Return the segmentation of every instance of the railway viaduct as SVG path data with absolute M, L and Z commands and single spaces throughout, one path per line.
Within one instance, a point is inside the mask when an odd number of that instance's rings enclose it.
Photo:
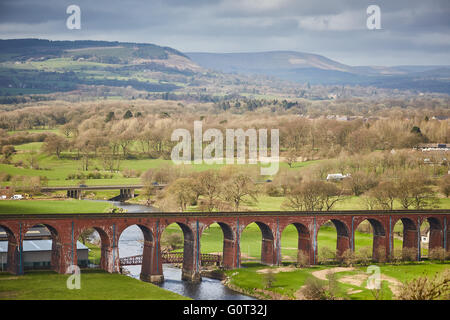
M 118 243 L 121 233 L 130 225 L 138 225 L 144 236 L 143 256 L 140 278 L 145 281 L 154 282 L 164 281 L 160 245 L 162 232 L 172 223 L 178 224 L 182 229 L 184 237 L 182 280 L 199 281 L 201 261 L 200 240 L 203 232 L 211 224 L 218 223 L 223 231 L 223 268 L 239 268 L 241 263 L 240 242 L 241 235 L 246 226 L 254 222 L 258 225 L 262 233 L 261 262 L 268 265 L 281 265 L 281 234 L 288 225 L 294 225 L 298 232 L 298 250 L 308 257 L 311 265 L 318 263 L 318 249 L 317 236 L 319 228 L 330 220 L 337 229 L 337 243 L 336 252 L 338 257 L 347 250 L 355 250 L 355 231 L 359 224 L 366 220 L 371 224 L 373 232 L 373 260 L 379 260 L 383 257 L 389 259 L 393 254 L 393 227 L 398 221 L 402 221 L 404 227 L 403 238 L 403 248 L 417 248 L 417 259 L 420 260 L 421 244 L 420 227 L 424 221 L 428 221 L 430 229 L 429 249 L 443 248 L 448 252 L 450 248 L 450 210 L 401 210 L 399 211 L 344 211 L 322 212 L 234 212 L 208 213 L 203 212 L 173 213 L 73 214 L 0 214 L 0 226 L 4 228 L 8 235 L 8 251 L 7 268 L 9 272 L 20 275 L 24 273 L 22 259 L 22 246 L 25 233 L 34 225 L 44 225 L 50 230 L 52 237 L 52 269 L 59 273 L 65 273 L 70 265 L 77 264 L 76 242 L 82 232 L 88 228 L 93 228 L 99 233 L 101 240 L 101 268 L 111 273 L 119 272 L 119 256 Z

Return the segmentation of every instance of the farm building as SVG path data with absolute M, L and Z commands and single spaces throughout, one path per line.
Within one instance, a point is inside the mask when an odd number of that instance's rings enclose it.
M 50 269 L 52 243 L 51 236 L 48 230 L 44 227 L 35 227 L 26 233 L 25 238 L 23 241 L 23 257 L 24 269 Z M 5 270 L 7 263 L 7 256 L 8 244 L 6 232 L 0 226 L 0 271 Z M 77 241 L 77 247 L 78 265 L 85 267 L 88 265 L 88 257 L 89 249 L 79 241 Z

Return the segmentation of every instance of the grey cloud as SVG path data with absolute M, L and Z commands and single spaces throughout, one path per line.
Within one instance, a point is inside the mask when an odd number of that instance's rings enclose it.
M 421 1 L 417 0 L 350 0 L 346 1 L 330 0 L 204 0 L 131 0 L 127 1 L 111 0 L 50 0 L 46 1 L 26 0 L 1 0 L 0 5 L 0 38 L 45 37 L 52 39 L 97 39 L 157 43 L 185 51 L 207 51 L 224 52 L 276 50 L 296 50 L 323 54 L 353 64 L 370 64 L 385 61 L 402 63 L 406 60 L 421 64 L 450 64 L 450 43 L 448 36 L 450 29 L 450 0 Z M 74 3 L 80 5 L 82 12 L 82 30 L 73 31 L 65 29 L 66 7 Z M 381 8 L 382 30 L 370 31 L 365 28 L 366 9 L 369 4 L 378 4 Z

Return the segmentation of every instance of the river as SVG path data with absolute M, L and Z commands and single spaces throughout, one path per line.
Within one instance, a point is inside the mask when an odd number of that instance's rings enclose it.
M 201 283 L 193 283 L 181 280 L 181 269 L 172 266 L 168 264 L 163 265 L 164 282 L 158 285 L 162 288 L 196 300 L 254 300 L 255 298 L 243 295 L 227 288 L 219 280 L 203 277 Z M 142 254 L 142 248 L 143 236 L 141 230 L 135 224 L 124 230 L 119 239 L 119 253 L 120 257 L 132 256 Z M 153 211 L 152 208 L 144 205 L 115 202 L 111 202 L 116 206 L 127 210 L 127 212 L 134 213 Z M 128 271 L 130 276 L 139 279 L 141 266 L 123 266 Z

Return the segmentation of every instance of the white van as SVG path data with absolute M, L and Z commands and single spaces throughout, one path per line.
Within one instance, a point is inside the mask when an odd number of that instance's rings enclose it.
M 15 200 L 19 200 L 23 199 L 23 196 L 19 194 L 15 195 L 13 195 L 12 199 Z

